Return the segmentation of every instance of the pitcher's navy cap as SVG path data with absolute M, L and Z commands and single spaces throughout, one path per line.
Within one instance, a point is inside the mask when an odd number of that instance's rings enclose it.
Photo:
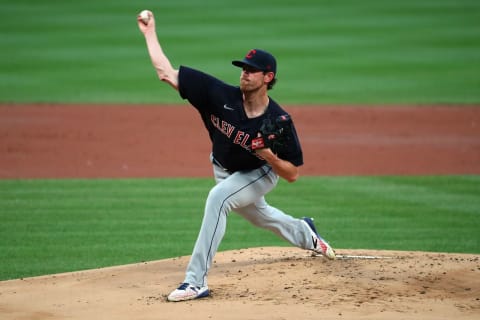
M 265 72 L 271 72 L 276 73 L 276 61 L 274 57 L 269 53 L 263 50 L 257 49 L 251 49 L 242 60 L 236 60 L 232 61 L 233 66 L 242 67 L 246 65 Z

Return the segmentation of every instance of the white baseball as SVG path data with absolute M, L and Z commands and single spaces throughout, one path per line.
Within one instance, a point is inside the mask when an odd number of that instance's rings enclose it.
M 147 25 L 150 19 L 150 12 L 148 10 L 144 10 L 142 11 L 141 11 L 139 15 L 142 21 L 145 25 Z

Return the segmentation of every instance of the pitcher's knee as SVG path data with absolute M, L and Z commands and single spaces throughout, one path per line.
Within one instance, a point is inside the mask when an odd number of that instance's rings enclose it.
M 223 201 L 225 197 L 223 190 L 215 186 L 210 191 L 207 198 L 209 201 L 218 202 Z
M 233 205 L 231 199 L 232 197 L 228 195 L 225 191 L 219 188 L 213 187 L 210 191 L 207 198 L 206 204 L 208 209 L 216 209 L 215 211 L 219 210 L 223 211 L 227 214 L 228 212 L 232 210 Z

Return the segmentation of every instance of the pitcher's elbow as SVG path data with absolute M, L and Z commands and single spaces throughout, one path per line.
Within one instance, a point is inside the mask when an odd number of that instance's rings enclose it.
M 299 174 L 297 173 L 288 177 L 287 178 L 286 180 L 290 183 L 292 183 L 296 181 L 297 181 L 298 177 L 299 179 Z

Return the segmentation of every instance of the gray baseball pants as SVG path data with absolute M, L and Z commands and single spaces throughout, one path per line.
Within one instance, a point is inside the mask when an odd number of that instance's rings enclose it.
M 204 215 L 200 231 L 189 263 L 186 272 L 185 282 L 200 287 L 207 286 L 207 275 L 215 255 L 226 230 L 227 217 L 230 212 L 234 211 L 256 226 L 270 230 L 295 246 L 305 249 L 312 249 L 311 230 L 301 219 L 297 219 L 267 204 L 264 195 L 271 191 L 277 184 L 279 177 L 268 164 L 258 169 L 238 172 L 231 174 L 216 164 L 213 164 L 213 168 L 216 184 L 211 190 L 206 201 Z

